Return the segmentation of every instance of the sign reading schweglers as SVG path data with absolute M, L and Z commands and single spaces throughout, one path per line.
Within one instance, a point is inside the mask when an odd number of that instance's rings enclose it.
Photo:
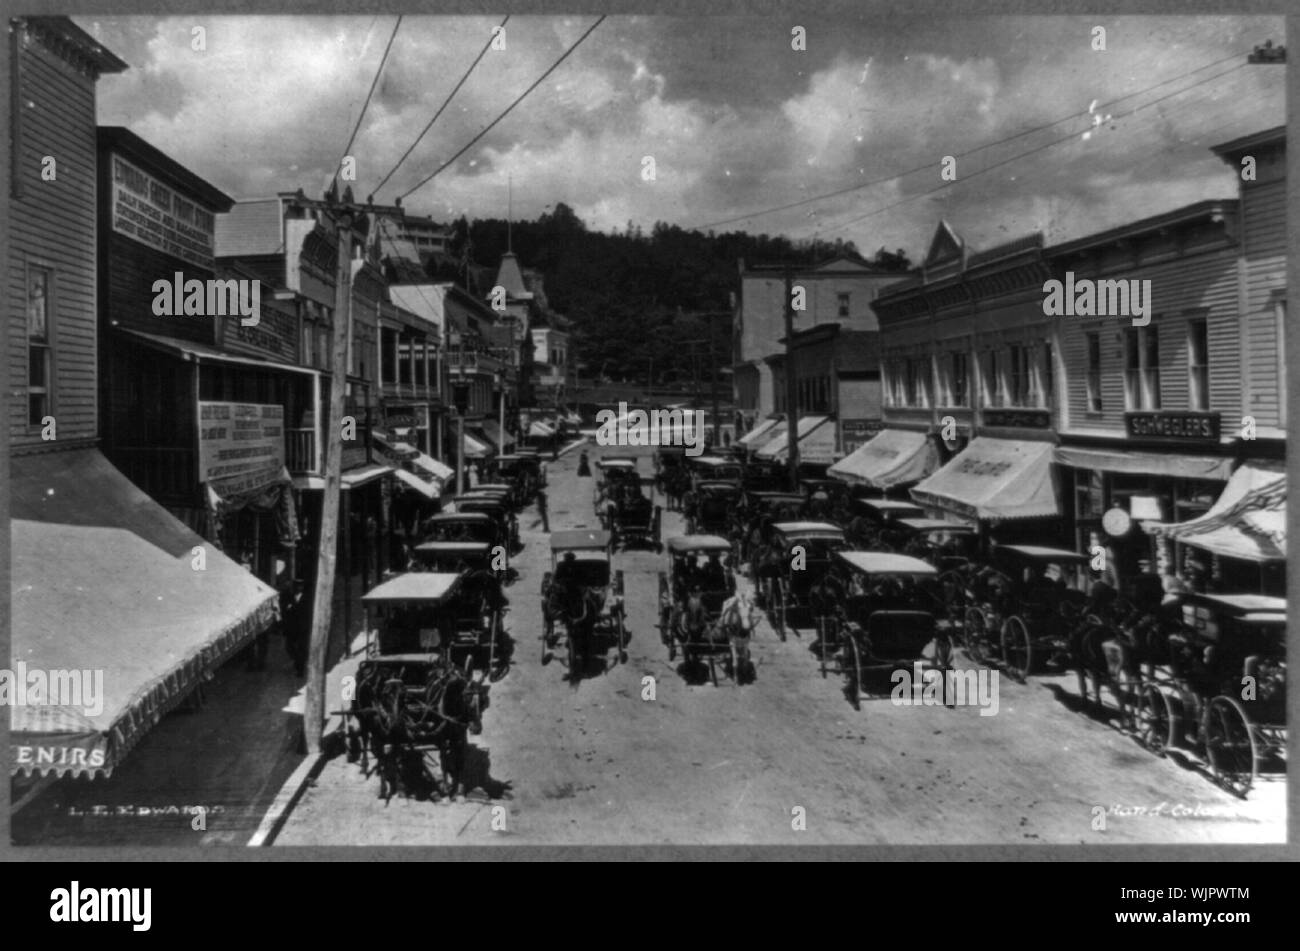
M 270 486 L 279 481 L 284 464 L 284 408 L 278 405 L 199 401 L 199 480 L 218 488 L 223 496 L 242 494 Z
M 50 921 L 67 923 L 90 922 L 130 922 L 134 931 L 149 931 L 151 926 L 151 888 L 82 888 L 79 882 L 74 880 L 69 888 L 58 888 L 51 891 Z

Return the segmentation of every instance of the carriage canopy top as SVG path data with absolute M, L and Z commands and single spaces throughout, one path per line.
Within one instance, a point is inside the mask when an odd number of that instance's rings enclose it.
M 903 518 L 897 520 L 899 524 L 915 532 L 922 533 L 937 531 L 950 531 L 958 533 L 974 533 L 974 527 L 968 524 L 932 518 Z
M 417 545 L 414 551 L 453 554 L 486 554 L 491 547 L 488 542 L 447 541 L 430 541 Z
M 716 535 L 701 534 L 693 535 L 677 536 L 669 539 L 667 543 L 668 550 L 675 554 L 702 552 L 729 552 L 732 546 L 728 540 Z
M 626 469 L 636 469 L 637 465 L 635 458 L 631 457 L 608 457 L 596 460 L 596 465 L 601 468 Z
M 855 570 L 870 575 L 895 575 L 930 576 L 938 573 L 936 568 L 923 560 L 907 555 L 883 552 L 842 551 L 837 553 L 838 557 Z
M 608 531 L 600 530 L 570 530 L 552 533 L 550 537 L 551 551 L 604 550 L 611 546 L 611 535 Z
M 1070 550 L 1044 546 L 1026 545 L 996 545 L 993 549 L 996 553 L 1006 552 L 1025 560 L 1049 563 L 1081 563 L 1089 560 L 1089 556 Z
M 857 505 L 861 508 L 867 510 L 884 517 L 901 518 L 920 518 L 924 516 L 924 509 L 914 503 L 900 500 L 886 499 L 857 499 Z
M 444 512 L 433 516 L 428 520 L 433 524 L 456 523 L 465 523 L 491 521 L 491 517 L 487 514 L 482 512 Z
M 425 601 L 441 602 L 455 593 L 459 585 L 461 575 L 454 573 L 423 573 L 417 572 L 399 575 L 375 587 L 362 598 L 363 602 Z
M 786 537 L 803 536 L 826 536 L 843 537 L 844 533 L 841 528 L 831 523 L 812 521 L 792 521 L 775 523 L 772 528 Z

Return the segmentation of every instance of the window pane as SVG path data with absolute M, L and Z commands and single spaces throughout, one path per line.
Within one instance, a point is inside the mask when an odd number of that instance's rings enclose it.
M 48 334 L 48 306 L 49 272 L 43 269 L 34 268 L 29 271 L 28 302 L 28 333 L 29 337 L 45 340 Z
M 32 345 L 29 349 L 29 360 L 28 387 L 44 389 L 48 386 L 47 375 L 47 348 Z

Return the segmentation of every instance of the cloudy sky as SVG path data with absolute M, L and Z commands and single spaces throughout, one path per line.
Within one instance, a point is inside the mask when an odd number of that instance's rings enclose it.
M 515 216 L 532 217 L 561 201 L 601 231 L 663 220 L 679 224 L 854 241 L 865 251 L 898 246 L 920 256 L 939 218 L 945 216 L 976 249 L 1040 229 L 1054 242 L 1207 198 L 1234 195 L 1234 173 L 1208 151 L 1210 145 L 1285 122 L 1284 66 L 1245 66 L 1245 53 L 1264 41 L 1285 42 L 1281 17 L 1065 17 L 825 20 L 703 17 L 609 17 L 515 110 L 453 165 L 404 199 L 406 208 L 438 218 L 505 216 L 508 177 L 513 177 Z M 99 122 L 128 127 L 234 197 L 257 197 L 299 187 L 318 195 L 336 167 L 397 19 L 391 15 L 355 17 L 76 18 L 132 69 L 99 83 Z M 373 191 L 436 111 L 501 21 L 495 17 L 404 17 L 355 144 L 358 197 Z M 375 196 L 384 203 L 410 191 L 491 122 L 595 22 L 594 18 L 512 17 L 505 27 L 505 49 L 489 51 L 420 145 Z M 956 181 L 945 186 L 939 172 L 945 155 L 956 158 Z M 843 194 L 769 214 L 748 215 L 833 192 Z M 791 28 L 806 29 L 806 51 L 792 50 Z M 1105 27 L 1105 51 L 1093 50 L 1093 27 Z M 193 50 L 194 27 L 205 29 L 206 50 Z M 641 177 L 646 155 L 655 159 L 655 181 Z

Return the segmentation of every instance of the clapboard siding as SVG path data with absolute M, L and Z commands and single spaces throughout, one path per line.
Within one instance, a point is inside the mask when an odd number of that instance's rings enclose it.
M 1251 401 L 1242 411 L 1254 416 L 1260 426 L 1277 426 L 1281 423 L 1280 402 L 1277 316 L 1275 312 L 1275 293 L 1286 287 L 1286 257 L 1287 249 L 1285 180 L 1274 180 L 1243 188 L 1243 226 L 1245 254 L 1245 298 L 1246 312 L 1243 318 L 1246 353 L 1245 370 L 1250 382 Z
M 1223 247 L 1217 250 L 1121 271 L 1075 270 L 1076 279 L 1151 280 L 1152 322 L 1159 334 L 1161 377 L 1162 409 L 1188 409 L 1190 396 L 1188 368 L 1188 322 L 1202 315 L 1207 321 L 1210 356 L 1209 410 L 1233 415 L 1241 410 L 1240 348 L 1237 315 L 1237 277 L 1235 248 Z M 1124 433 L 1124 333 L 1133 326 L 1130 318 L 1064 318 L 1060 318 L 1060 343 L 1071 426 Z M 1087 352 L 1086 335 L 1090 332 L 1100 333 L 1102 414 L 1089 414 L 1087 406 Z
M 26 274 L 29 266 L 49 267 L 54 273 L 51 303 L 52 403 L 59 441 L 96 436 L 96 249 L 95 244 L 96 144 L 94 80 L 76 71 L 33 38 L 20 53 L 22 111 L 17 174 L 22 196 L 10 199 L 10 281 L 9 367 L 13 390 L 9 414 L 11 444 L 15 450 L 42 443 L 39 429 L 27 426 Z M 54 181 L 42 180 L 43 158 L 54 158 Z
M 107 260 L 110 264 L 104 285 L 107 315 L 120 326 L 159 335 L 211 345 L 215 343 L 215 318 L 211 316 L 157 316 L 153 311 L 155 281 L 166 280 L 170 285 L 179 271 L 184 282 L 194 278 L 205 282 L 213 277 L 213 272 L 198 267 L 111 231 L 110 222 L 104 219 L 103 224 L 106 236 Z

